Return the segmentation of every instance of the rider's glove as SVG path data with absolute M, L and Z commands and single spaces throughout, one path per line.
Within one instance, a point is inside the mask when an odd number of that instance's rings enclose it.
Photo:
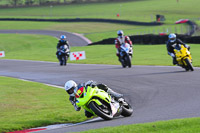
M 190 46 L 186 44 L 185 45 L 185 49 L 186 47 L 189 51 L 190 50 Z
M 92 80 L 90 80 L 86 82 L 85 85 L 85 86 L 89 86 L 93 88 L 94 87 L 96 86 L 96 82 Z
M 175 57 L 174 53 L 170 53 L 170 56 Z

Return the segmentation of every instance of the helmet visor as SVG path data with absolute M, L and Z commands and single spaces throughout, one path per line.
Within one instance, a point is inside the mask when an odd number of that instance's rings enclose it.
M 72 89 L 67 90 L 67 93 L 70 94 L 74 93 L 74 91 L 75 87 L 70 88 Z
M 177 39 L 175 38 L 170 38 L 169 40 L 172 42 L 173 42 Z

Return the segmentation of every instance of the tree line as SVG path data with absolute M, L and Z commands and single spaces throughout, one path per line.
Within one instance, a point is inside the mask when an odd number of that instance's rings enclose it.
M 88 2 L 86 3 L 95 2 L 107 2 L 122 1 L 129 1 L 127 0 L 0 0 L 0 2 L 5 3 L 0 5 L 3 6 L 11 6 L 11 7 L 15 6 L 13 7 L 18 6 L 26 6 L 41 5 L 60 4 L 76 3 L 84 3 Z

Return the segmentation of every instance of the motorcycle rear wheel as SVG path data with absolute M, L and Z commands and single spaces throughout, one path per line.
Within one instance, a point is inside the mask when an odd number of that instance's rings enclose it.
M 194 71 L 193 67 L 191 63 L 187 57 L 184 61 L 186 62 L 187 66 L 185 66 L 189 68 L 187 69 L 191 69 L 189 70 Z
M 91 108 L 93 112 L 97 115 L 105 120 L 111 120 L 113 118 L 112 113 L 112 112 L 108 107 L 107 109 L 103 108 L 96 103 L 96 102 L 93 101 L 89 103 L 90 110 Z M 104 106 L 106 106 L 105 104 Z

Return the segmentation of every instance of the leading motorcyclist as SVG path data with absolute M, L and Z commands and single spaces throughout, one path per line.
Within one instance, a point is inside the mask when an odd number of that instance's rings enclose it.
M 91 80 L 90 80 L 84 83 L 81 83 L 77 85 L 75 81 L 71 80 L 67 81 L 65 84 L 65 88 L 66 92 L 70 95 L 69 99 L 72 104 L 74 107 L 76 111 L 80 111 L 81 108 L 76 105 L 76 97 L 75 95 L 77 90 L 81 87 L 85 87 L 89 86 L 93 88 L 96 86 L 100 89 L 104 90 L 105 91 L 109 94 L 117 99 L 121 98 L 123 95 L 113 91 L 113 90 L 108 87 L 106 86 L 108 85 L 102 84 L 103 83 L 97 84 L 95 81 Z M 88 117 L 88 118 L 93 116 L 94 115 L 89 112 L 85 110 L 85 116 Z
M 123 44 L 128 43 L 130 46 L 132 50 L 132 42 L 129 37 L 130 36 L 125 36 L 123 31 L 121 30 L 120 30 L 118 31 L 117 32 L 118 37 L 115 39 L 115 47 L 117 48 L 117 52 L 116 55 L 117 55 L 120 62 L 121 62 L 120 53 L 119 55 L 121 48 L 119 47 Z
M 168 55 L 170 55 L 171 56 L 173 60 L 173 64 L 176 65 L 178 63 L 176 59 L 176 57 L 174 51 L 175 46 L 180 44 L 184 46 L 186 49 L 187 47 L 189 51 L 190 50 L 190 46 L 184 43 L 179 39 L 178 39 L 174 33 L 170 33 L 172 34 L 169 34 L 168 39 L 166 46 L 167 46 Z
M 70 50 L 70 46 L 68 41 L 67 40 L 65 35 L 62 35 L 61 34 L 60 39 L 57 44 L 57 50 L 56 54 L 59 61 L 60 59 L 60 58 L 58 54 L 61 49 L 60 50 L 61 46 L 62 46 L 66 45 L 69 52 Z M 69 57 L 69 54 L 67 54 L 65 55 Z M 62 65 L 62 64 L 61 63 L 61 65 Z

